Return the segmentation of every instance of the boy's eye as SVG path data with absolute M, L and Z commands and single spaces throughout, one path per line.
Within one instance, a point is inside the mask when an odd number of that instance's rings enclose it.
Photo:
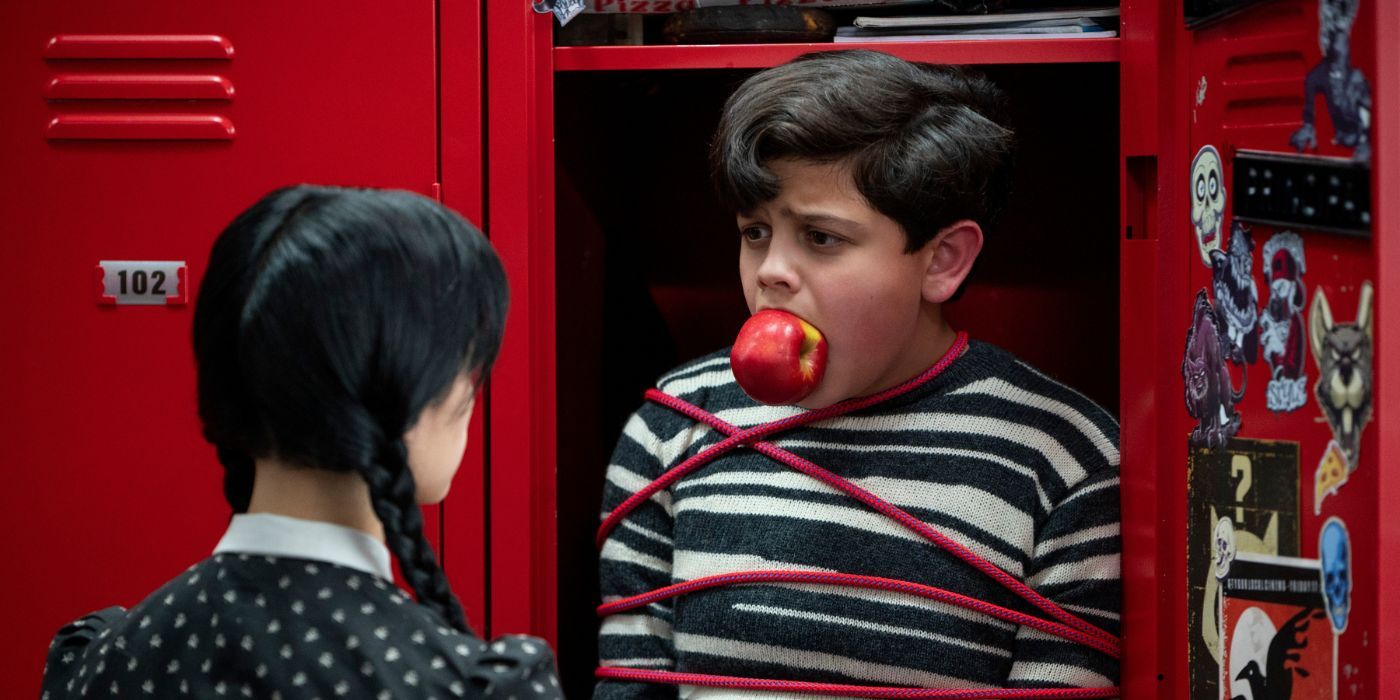
M 766 228 L 757 226 L 744 227 L 740 232 L 745 241 L 756 242 L 766 239 L 770 234 Z
M 819 247 L 829 247 L 837 245 L 843 242 L 841 238 L 821 231 L 812 230 L 807 233 L 808 240 L 813 245 Z

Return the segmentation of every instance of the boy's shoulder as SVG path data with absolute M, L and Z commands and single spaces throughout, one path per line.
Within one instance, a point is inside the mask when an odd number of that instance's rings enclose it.
M 730 349 L 726 347 L 686 362 L 663 374 L 656 382 L 655 386 L 657 390 L 713 412 L 720 410 L 752 404 L 735 380 L 730 362 Z
M 1104 468 L 1116 468 L 1119 463 L 1119 423 L 1111 413 L 1083 394 L 1035 368 L 1009 351 L 989 343 L 972 341 L 968 352 L 958 363 L 966 361 L 958 380 L 944 394 L 945 399 L 956 402 L 958 410 L 1025 426 L 1059 442 L 1089 443 L 1102 458 L 1101 463 Z

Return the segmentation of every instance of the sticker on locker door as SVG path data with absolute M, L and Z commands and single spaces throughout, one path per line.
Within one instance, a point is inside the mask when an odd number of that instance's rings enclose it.
M 100 305 L 146 305 L 151 306 L 184 305 L 187 301 L 187 264 L 183 261 L 113 261 L 105 260 L 98 263 L 95 273 L 97 300 Z

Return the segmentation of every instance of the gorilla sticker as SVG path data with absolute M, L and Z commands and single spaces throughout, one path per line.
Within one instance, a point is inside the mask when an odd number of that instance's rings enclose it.
M 1232 352 L 1225 331 L 1226 324 L 1209 301 L 1206 289 L 1198 291 L 1195 304 L 1192 323 L 1188 333 L 1181 371 L 1185 386 L 1185 401 L 1189 415 L 1200 422 L 1189 436 L 1190 445 L 1219 450 L 1240 430 L 1241 418 L 1235 406 L 1244 397 L 1244 386 L 1236 393 L 1226 362 Z

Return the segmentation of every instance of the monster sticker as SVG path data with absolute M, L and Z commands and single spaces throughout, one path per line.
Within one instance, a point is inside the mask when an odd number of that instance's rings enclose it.
M 1331 440 L 1328 444 L 1327 448 L 1314 473 L 1314 515 L 1320 515 L 1322 503 L 1326 496 L 1336 494 L 1342 485 L 1348 481 L 1350 472 L 1347 465 L 1347 460 L 1336 440 Z
M 1216 307 L 1226 322 L 1226 332 L 1231 348 L 1232 362 L 1254 364 L 1258 357 L 1258 292 L 1252 273 L 1252 259 L 1254 248 L 1251 229 L 1237 220 L 1232 222 L 1228 253 L 1212 249 L 1209 254 L 1213 270 L 1213 289 Z
M 1319 43 L 1322 55 L 1321 61 L 1306 75 L 1304 87 L 1303 125 L 1290 137 L 1290 143 L 1299 153 L 1317 148 L 1314 106 L 1318 92 L 1324 96 L 1329 116 L 1334 128 L 1332 143 L 1354 149 L 1353 160 L 1362 163 L 1370 163 L 1369 131 L 1372 105 L 1369 83 L 1361 70 L 1350 63 L 1350 34 L 1361 0 L 1319 0 Z
M 1332 516 L 1324 524 L 1319 536 L 1319 554 L 1321 565 L 1321 580 L 1327 613 L 1334 633 L 1339 634 L 1345 631 L 1349 616 L 1352 582 L 1350 538 L 1344 521 Z
M 1220 619 L 1222 657 L 1220 667 L 1220 698 L 1235 700 L 1285 700 L 1293 698 L 1335 698 L 1336 685 L 1337 638 L 1326 622 L 1318 560 L 1240 553 L 1222 584 Z
M 1212 265 L 1210 252 L 1221 247 L 1222 224 L 1227 200 L 1225 188 L 1222 161 L 1218 152 L 1213 146 L 1207 145 L 1199 150 L 1192 162 L 1191 183 L 1192 202 L 1190 214 L 1201 259 L 1208 266 Z
M 1314 387 L 1314 394 L 1338 444 L 1346 456 L 1349 470 L 1357 469 L 1361 434 L 1372 415 L 1372 349 L 1373 327 L 1372 302 L 1373 290 L 1369 281 L 1361 284 L 1355 323 L 1335 323 L 1325 293 L 1320 288 L 1316 291 L 1309 315 L 1310 340 L 1320 376 Z
M 1293 411 L 1306 404 L 1307 396 L 1304 361 L 1305 343 L 1302 312 L 1307 298 L 1302 276 L 1306 269 L 1302 238 L 1295 233 L 1286 231 L 1274 235 L 1264 244 L 1262 261 L 1266 269 L 1270 297 L 1259 319 L 1260 340 L 1263 358 L 1270 368 L 1271 375 L 1266 394 L 1266 405 L 1269 410 L 1280 413 Z
M 1242 419 L 1234 406 L 1244 397 L 1244 382 L 1239 392 L 1235 391 L 1230 373 L 1225 363 L 1227 358 L 1234 358 L 1225 331 L 1227 324 L 1209 301 L 1206 289 L 1198 291 L 1191 325 L 1188 332 L 1181 370 L 1185 385 L 1185 401 L 1189 415 L 1197 420 L 1198 424 L 1190 433 L 1190 444 L 1197 447 L 1220 448 L 1239 431 Z
M 1219 696 L 1220 659 L 1219 616 L 1221 581 L 1232 573 L 1233 562 L 1240 553 L 1294 556 L 1299 555 L 1299 447 L 1298 443 L 1239 439 L 1230 440 L 1225 450 L 1191 449 L 1188 464 L 1187 498 L 1188 648 L 1190 698 L 1214 698 Z

